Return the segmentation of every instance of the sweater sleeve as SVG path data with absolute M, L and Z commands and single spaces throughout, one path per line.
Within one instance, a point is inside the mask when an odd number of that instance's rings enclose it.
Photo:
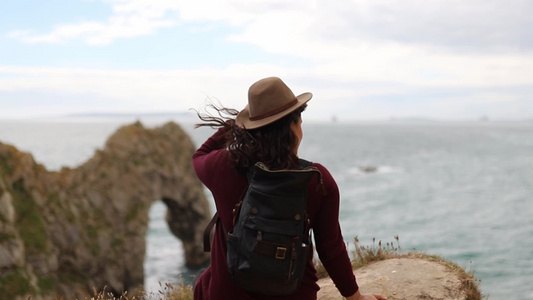
M 214 166 L 210 167 L 209 163 L 214 161 L 214 157 L 221 151 L 218 150 L 224 150 L 226 142 L 225 137 L 226 130 L 224 128 L 220 128 L 199 147 L 195 152 L 192 157 L 193 166 L 196 173 L 198 177 L 206 186 L 210 187 L 210 171 Z
M 343 238 L 339 221 L 340 196 L 338 187 L 334 179 L 326 168 L 320 167 L 327 193 L 322 202 L 317 215 L 313 227 L 316 243 L 317 252 L 322 263 L 343 297 L 351 296 L 357 292 L 358 288 L 345 242 Z

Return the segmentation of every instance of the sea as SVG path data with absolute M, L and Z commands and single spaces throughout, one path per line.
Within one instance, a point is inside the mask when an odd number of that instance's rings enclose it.
M 490 299 L 533 299 L 533 121 L 499 122 L 488 121 L 452 122 L 412 120 L 393 120 L 369 122 L 316 122 L 303 120 L 304 137 L 299 152 L 300 157 L 323 164 L 337 181 L 341 194 L 340 222 L 347 245 L 352 249 L 355 236 L 363 246 L 391 243 L 403 253 L 418 252 L 440 256 L 457 264 L 480 280 L 480 290 Z M 193 119 L 170 118 L 80 117 L 30 120 L 0 120 L 0 141 L 30 153 L 49 170 L 58 170 L 63 166 L 75 167 L 90 158 L 97 149 L 102 149 L 106 140 L 118 127 L 140 120 L 146 127 L 160 126 L 168 121 L 176 121 L 188 132 L 197 146 L 214 132 L 209 128 L 193 129 Z M 185 267 L 181 242 L 171 234 L 164 220 L 165 206 L 161 201 L 155 201 L 151 208 L 145 263 L 145 290 L 156 293 L 164 288 L 165 283 L 191 282 L 198 271 Z M 212 205 L 212 199 L 206 189 L 206 194 Z

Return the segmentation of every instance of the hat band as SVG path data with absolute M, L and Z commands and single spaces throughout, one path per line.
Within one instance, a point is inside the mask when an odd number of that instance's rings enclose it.
M 297 98 L 293 98 L 295 99 L 286 104 L 278 108 L 265 113 L 257 116 L 249 117 L 249 120 L 252 121 L 257 121 L 277 114 L 297 104 L 298 102 Z

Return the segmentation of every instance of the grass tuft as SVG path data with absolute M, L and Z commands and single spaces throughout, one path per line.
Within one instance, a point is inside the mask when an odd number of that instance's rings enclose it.
M 376 240 L 377 239 L 373 238 L 373 242 L 371 246 L 361 246 L 357 235 L 354 239 L 355 249 L 352 253 L 353 258 L 352 261 L 352 267 L 356 269 L 360 268 L 372 262 L 379 261 L 391 258 L 398 257 L 400 254 L 401 249 L 399 245 L 399 237 L 395 236 L 397 243 L 397 247 L 394 246 L 394 242 L 388 242 L 384 245 L 380 239 L 376 247 Z
M 173 285 L 169 283 L 163 284 L 159 282 L 160 288 L 157 292 L 147 293 L 143 291 L 138 295 L 128 295 L 127 290 L 118 296 L 110 292 L 107 292 L 105 286 L 102 291 L 93 290 L 93 295 L 82 299 L 75 299 L 78 300 L 193 300 L 193 288 L 191 285 L 183 284 Z M 57 298 L 53 300 L 65 300 L 62 298 Z
M 461 283 L 461 289 L 465 292 L 466 300 L 477 300 L 488 299 L 488 295 L 483 295 L 480 290 L 479 287 L 481 280 L 475 278 L 475 273 L 473 270 L 467 271 L 456 264 L 437 255 L 430 255 L 422 253 L 412 252 L 402 254 L 398 236 L 393 236 L 396 241 L 396 247 L 393 242 L 383 244 L 380 240 L 377 245 L 377 247 L 375 237 L 371 246 L 361 246 L 357 237 L 354 238 L 355 249 L 352 254 L 353 254 L 352 266 L 355 270 L 373 262 L 394 258 L 419 258 L 440 263 L 451 269 L 453 272 L 459 276 Z

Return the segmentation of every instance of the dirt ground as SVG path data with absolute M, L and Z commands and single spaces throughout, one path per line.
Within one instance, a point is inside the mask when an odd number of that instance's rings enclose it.
M 354 271 L 359 286 L 362 293 L 375 293 L 384 295 L 390 300 L 414 300 L 419 299 L 430 300 L 466 300 L 466 294 L 461 288 L 461 277 L 457 270 L 452 269 L 439 262 L 423 258 L 393 258 L 386 260 L 375 262 Z M 333 283 L 330 278 L 325 278 L 318 281 L 321 288 L 318 294 L 318 299 L 323 300 L 344 299 L 340 294 Z

